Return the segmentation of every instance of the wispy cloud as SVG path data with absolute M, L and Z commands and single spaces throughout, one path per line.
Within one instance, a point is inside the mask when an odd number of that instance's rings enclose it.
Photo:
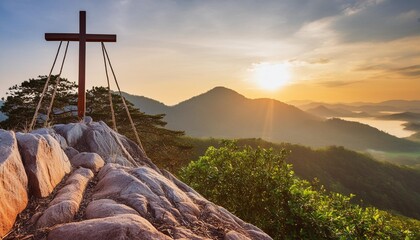
M 337 80 L 335 81 L 324 81 L 318 82 L 318 85 L 326 87 L 334 88 L 337 87 L 341 87 L 350 85 L 360 83 L 363 81 L 341 81 Z
M 308 63 L 313 64 L 327 64 L 331 62 L 331 59 L 325 58 L 320 58 L 316 59 L 308 60 Z
M 358 0 L 353 3 L 347 4 L 345 5 L 344 14 L 348 16 L 356 14 L 360 12 L 369 7 L 374 6 L 381 3 L 385 1 L 386 0 Z
M 395 71 L 403 75 L 407 76 L 416 77 L 420 76 L 420 65 L 414 65 L 410 66 L 404 67 L 396 69 L 395 70 Z
M 384 65 L 371 65 L 369 66 L 362 66 L 355 68 L 355 71 L 378 71 L 389 70 L 389 67 L 387 67 Z
M 321 64 L 327 64 L 331 62 L 331 59 L 329 58 L 321 57 L 315 58 L 317 57 L 313 57 L 306 59 L 301 59 L 303 60 L 296 58 L 287 60 L 289 61 L 286 61 L 296 66 L 312 65 L 313 63 L 314 65 Z
M 413 65 L 402 67 L 393 67 L 385 65 L 371 65 L 373 66 L 368 66 L 360 67 L 355 70 L 360 71 L 379 71 L 383 72 L 394 73 L 408 77 L 419 77 L 420 75 L 420 65 Z
M 349 9 L 356 9 L 348 11 L 352 14 L 344 14 L 344 16 L 339 17 L 332 23 L 332 27 L 340 36 L 340 40 L 344 42 L 384 42 L 406 37 L 420 35 L 420 25 L 416 19 L 419 17 L 420 1 L 357 1 L 354 7 L 350 7 Z

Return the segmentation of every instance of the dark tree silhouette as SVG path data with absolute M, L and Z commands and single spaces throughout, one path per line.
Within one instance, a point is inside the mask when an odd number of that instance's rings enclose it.
M 172 170 L 174 166 L 179 166 L 178 161 L 183 160 L 184 152 L 192 149 L 183 139 L 184 132 L 171 130 L 165 128 L 164 114 L 150 115 L 143 113 L 130 102 L 125 100 L 146 152 L 151 159 L 160 166 Z M 5 129 L 24 130 L 29 126 L 40 98 L 41 94 L 48 76 L 40 76 L 36 79 L 32 79 L 23 82 L 19 85 L 15 85 L 9 89 L 3 105 L 0 109 L 8 118 L 0 123 L 0 127 Z M 78 121 L 77 114 L 77 85 L 65 79 L 61 79 L 57 91 L 52 111 L 48 125 L 59 123 L 66 123 Z M 86 92 L 86 115 L 91 117 L 96 121 L 103 121 L 112 127 L 112 119 L 109 101 L 108 89 L 104 87 L 94 87 Z M 131 126 L 120 96 L 114 93 L 112 93 L 118 132 L 126 136 L 135 141 L 135 136 Z M 50 82 L 49 86 L 41 106 L 35 127 L 43 127 L 46 117 L 47 109 L 50 103 L 51 97 L 57 76 L 52 76 Z

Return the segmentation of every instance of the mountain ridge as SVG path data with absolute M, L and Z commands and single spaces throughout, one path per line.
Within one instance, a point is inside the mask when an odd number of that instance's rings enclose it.
M 139 96 L 127 93 L 128 92 L 122 92 L 122 94 L 126 99 L 132 103 L 137 107 L 143 112 L 145 112 L 149 114 L 160 114 L 164 112 L 166 112 L 169 107 L 163 103 L 148 97 L 143 96 Z M 140 106 L 142 107 L 140 109 L 139 105 Z
M 301 109 L 306 111 L 310 109 L 315 108 L 321 105 L 331 109 L 340 108 L 345 109 L 349 111 L 362 111 L 370 113 L 378 113 L 381 111 L 398 111 L 403 112 L 405 111 L 420 112 L 420 100 L 387 100 L 389 101 L 384 101 L 376 103 L 361 102 L 347 103 L 331 103 L 311 101 L 293 101 L 290 103 L 295 103 L 297 107 L 301 108 Z
M 241 138 L 259 137 L 274 142 L 287 142 L 315 147 L 322 147 L 332 145 L 340 145 L 355 150 L 363 150 L 372 149 L 384 151 L 416 151 L 420 150 L 420 144 L 405 139 L 401 139 L 364 124 L 336 119 L 325 120 L 319 117 L 304 111 L 296 107 L 274 99 L 263 98 L 253 99 L 247 98 L 235 91 L 225 87 L 215 87 L 215 88 L 174 105 L 163 108 L 168 128 L 182 130 L 192 137 Z M 134 106 L 144 109 L 140 102 L 136 102 Z
M 292 105 L 274 99 L 264 98 L 250 99 L 231 89 L 219 86 L 199 95 L 192 97 L 173 106 L 168 106 L 163 103 L 147 97 L 123 93 L 126 98 L 142 111 L 148 114 L 165 114 L 165 119 L 168 128 L 186 131 L 187 135 L 194 137 L 239 138 L 261 138 L 274 142 L 287 142 L 314 147 L 323 147 L 333 145 L 338 145 L 354 150 L 373 150 L 401 152 L 420 152 L 420 143 L 405 139 L 401 139 L 364 124 L 336 119 L 329 119 L 306 112 Z

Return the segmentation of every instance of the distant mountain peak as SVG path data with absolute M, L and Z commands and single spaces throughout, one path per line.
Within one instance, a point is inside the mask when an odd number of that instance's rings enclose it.
M 246 97 L 231 89 L 222 86 L 218 86 L 206 92 L 193 97 L 178 104 L 174 106 L 176 107 L 181 106 L 187 104 L 214 104 L 224 102 L 228 103 L 228 102 L 232 103 L 232 102 L 245 100 L 247 99 Z
M 212 89 L 208 91 L 227 91 L 225 90 L 230 91 L 235 91 L 233 90 L 223 86 L 217 86 Z
M 329 108 L 324 105 L 319 105 L 315 107 L 310 109 L 306 110 L 306 112 L 313 114 L 317 116 L 326 117 L 332 117 L 340 115 L 335 111 Z
M 122 94 L 126 99 L 132 103 L 143 112 L 147 113 L 148 114 L 160 114 L 165 113 L 167 112 L 169 107 L 167 106 L 163 103 L 147 97 L 134 95 L 124 92 L 122 92 Z
M 244 98 L 246 97 L 242 95 L 234 90 L 231 89 L 223 86 L 217 86 L 212 89 L 200 95 L 210 94 L 223 95 L 235 95 L 240 96 Z
M 332 110 L 328 108 L 324 105 L 320 105 L 312 109 L 325 110 Z

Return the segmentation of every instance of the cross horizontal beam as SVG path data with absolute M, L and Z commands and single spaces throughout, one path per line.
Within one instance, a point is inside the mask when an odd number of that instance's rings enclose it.
M 80 41 L 81 39 L 81 34 L 77 33 L 45 33 L 45 40 L 50 41 Z M 116 42 L 116 35 L 112 34 L 86 34 L 84 35 L 86 43 L 87 42 Z
M 86 53 L 86 42 L 116 42 L 116 35 L 110 34 L 86 34 L 86 11 L 79 11 L 79 33 L 45 33 L 45 39 L 48 41 L 79 41 L 79 73 L 78 96 L 78 115 L 80 119 L 83 119 L 85 115 L 86 104 L 85 83 Z

